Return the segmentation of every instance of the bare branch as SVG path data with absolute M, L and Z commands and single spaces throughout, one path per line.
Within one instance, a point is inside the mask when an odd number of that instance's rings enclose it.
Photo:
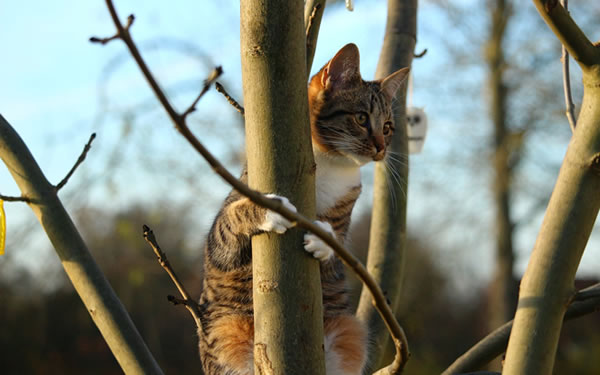
M 369 290 L 373 297 L 373 304 L 383 319 L 395 343 L 397 348 L 401 348 L 400 352 L 408 353 L 406 335 L 396 319 L 381 289 L 358 259 L 327 232 L 302 215 L 291 211 L 284 206 L 280 200 L 271 199 L 266 197 L 261 193 L 251 189 L 231 174 L 202 144 L 189 129 L 184 118 L 176 112 L 145 63 L 130 35 L 121 23 L 111 0 L 106 0 L 109 11 L 120 36 L 127 46 L 129 50 L 155 94 L 167 112 L 177 130 L 183 135 L 197 152 L 207 161 L 214 171 L 233 187 L 256 204 L 278 213 L 296 225 L 315 234 L 331 247 L 337 255 L 357 276 Z M 404 364 L 407 358 L 399 362 Z
M 421 58 L 425 56 L 428 51 L 428 49 L 426 48 L 424 49 L 423 50 L 423 51 L 417 54 L 413 54 L 413 57 L 416 58 Z
M 244 108 L 231 96 L 229 94 L 225 89 L 219 82 L 215 82 L 215 87 L 218 92 L 222 94 L 231 105 L 243 116 L 244 116 L 245 112 Z
M 222 67 L 220 66 L 214 68 L 204 82 L 203 88 L 199 94 L 187 110 L 185 110 L 181 116 L 185 119 L 188 115 L 194 111 L 196 106 L 199 101 L 203 96 L 209 89 L 214 82 L 222 75 L 223 71 Z
M 89 41 L 93 43 L 99 43 L 103 45 L 104 45 L 113 40 L 118 39 L 122 39 L 123 37 L 122 35 L 124 31 L 128 33 L 129 29 L 132 25 L 136 17 L 132 14 L 127 17 L 127 22 L 123 29 L 123 32 L 119 31 L 114 35 L 110 37 L 101 38 L 97 37 L 90 37 Z
M 79 157 L 76 162 L 71 169 L 63 179 L 55 186 L 55 190 L 58 192 L 61 188 L 65 186 L 68 181 L 75 171 L 79 166 L 85 159 L 93 141 L 97 135 L 93 132 Z
M 441 375 L 450 375 L 472 370 L 482 367 L 500 355 L 505 352 L 514 321 L 511 320 L 490 333 L 453 362 Z M 565 314 L 564 320 L 569 320 L 600 310 L 600 283 L 581 290 L 575 294 Z
M 169 262 L 165 253 L 163 252 L 158 244 L 153 232 L 145 223 L 143 226 L 143 235 L 145 240 L 153 249 L 159 263 L 168 274 L 184 300 L 180 300 L 172 296 L 168 296 L 168 300 L 172 302 L 176 305 L 181 304 L 185 305 L 195 321 L 197 328 L 201 328 L 200 315 L 197 303 L 191 299 L 188 292 L 175 273 Z
M 0 194 L 0 200 L 2 200 L 6 202 L 22 202 L 29 203 L 32 201 L 27 197 L 21 196 L 17 197 L 13 196 L 8 196 Z
M 562 55 L 561 57 L 563 69 L 563 87 L 564 91 L 566 112 L 566 116 L 570 125 L 571 131 L 574 132 L 576 124 L 574 109 L 574 105 L 572 99 L 570 80 L 569 65 L 569 54 L 567 50 L 564 45 L 561 47 L 562 51 Z M 561 4 L 562 4 L 565 10 L 568 10 L 568 0 L 561 0 Z

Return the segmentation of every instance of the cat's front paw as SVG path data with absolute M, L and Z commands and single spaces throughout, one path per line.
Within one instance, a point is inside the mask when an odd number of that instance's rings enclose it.
M 311 253 L 314 257 L 318 259 L 322 262 L 326 261 L 334 255 L 333 249 L 317 236 L 311 233 L 306 233 L 304 236 L 304 247 L 307 252 Z M 314 223 L 329 233 L 335 238 L 335 233 L 329 222 L 315 221 Z
M 270 210 L 267 210 L 264 222 L 258 226 L 258 229 L 268 232 L 275 232 L 280 234 L 284 233 L 292 226 L 291 222 L 279 214 Z M 293 212 L 297 212 L 297 210 L 293 204 L 285 197 L 272 194 L 265 194 L 265 197 L 280 200 L 285 207 Z

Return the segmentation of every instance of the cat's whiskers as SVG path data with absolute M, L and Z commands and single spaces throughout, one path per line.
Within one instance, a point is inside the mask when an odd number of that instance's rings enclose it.
M 404 167 L 408 166 L 408 156 L 404 154 L 388 150 L 387 152 L 386 150 L 386 159 L 388 159 L 395 164 L 397 164 Z
M 406 182 L 402 175 L 400 173 L 396 168 L 395 164 L 390 161 L 392 160 L 387 158 L 383 160 L 386 167 L 389 172 L 389 174 L 397 185 L 399 186 L 404 198 L 406 198 L 406 192 L 404 188 L 404 186 L 402 182 Z M 390 156 L 389 154 L 388 157 Z

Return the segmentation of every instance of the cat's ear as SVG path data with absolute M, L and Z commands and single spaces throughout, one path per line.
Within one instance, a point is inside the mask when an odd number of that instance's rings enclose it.
M 357 80 L 360 80 L 360 73 L 359 52 L 358 48 L 355 44 L 351 43 L 345 46 L 334 56 L 323 70 L 321 78 L 321 83 L 324 88 L 338 87 L 342 87 L 349 83 L 353 83 Z
M 381 83 L 382 90 L 391 98 L 395 97 L 396 92 L 407 78 L 411 68 L 405 67 L 391 74 L 387 77 L 382 80 Z

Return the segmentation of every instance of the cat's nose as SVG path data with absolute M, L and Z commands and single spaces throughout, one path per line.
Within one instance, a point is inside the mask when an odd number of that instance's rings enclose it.
M 383 136 L 381 135 L 375 135 L 373 138 L 373 142 L 376 152 L 374 156 L 374 160 L 378 161 L 383 159 L 383 158 L 385 154 L 385 140 Z

